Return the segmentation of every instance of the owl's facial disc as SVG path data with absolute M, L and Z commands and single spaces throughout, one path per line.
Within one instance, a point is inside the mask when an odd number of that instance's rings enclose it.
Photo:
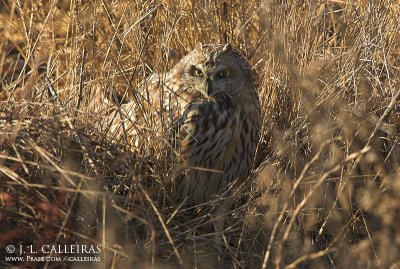
M 188 80 L 188 84 L 192 87 L 200 92 L 207 97 L 212 97 L 219 93 L 227 91 L 229 85 L 234 82 L 232 75 L 236 73 L 236 71 L 234 68 L 224 65 L 220 64 L 214 65 L 216 64 L 210 65 L 208 61 L 204 65 L 200 62 L 199 64 L 190 66 L 188 73 L 189 73 Z
M 206 90 L 208 77 L 207 70 L 200 64 L 196 64 L 198 65 L 192 65 L 190 66 L 188 71 L 187 72 L 186 81 L 189 86 L 194 89 L 200 92 L 207 97 L 208 96 Z

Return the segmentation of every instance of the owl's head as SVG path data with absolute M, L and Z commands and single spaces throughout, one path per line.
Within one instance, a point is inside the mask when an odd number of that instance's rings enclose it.
M 254 89 L 253 77 L 251 73 L 251 66 L 241 53 L 229 44 L 229 43 L 225 45 L 197 45 L 195 49 L 182 59 L 178 65 L 176 70 L 186 86 L 199 92 L 207 98 L 217 98 L 222 95 L 232 97 L 245 95 Z

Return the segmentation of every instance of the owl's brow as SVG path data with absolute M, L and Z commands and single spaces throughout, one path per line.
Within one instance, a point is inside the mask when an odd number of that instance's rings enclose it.
M 205 61 L 205 65 L 208 67 L 214 66 L 215 64 L 214 55 L 215 57 L 215 51 L 213 51 L 207 54 L 207 60 Z

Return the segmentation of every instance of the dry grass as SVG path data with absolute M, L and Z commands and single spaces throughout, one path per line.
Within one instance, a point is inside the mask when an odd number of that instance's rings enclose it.
M 9 1 L 1 0 L 0 5 L 0 131 L 0 266 L 5 266 L 6 245 L 32 245 L 38 252 L 46 244 L 102 244 L 101 261 L 90 266 L 102 268 L 400 268 L 400 7 L 392 1 L 284 1 L 280 4 L 273 1 L 113 1 L 95 0 Z M 211 218 L 192 209 L 183 209 L 171 202 L 169 186 L 165 183 L 173 168 L 174 155 L 167 145 L 154 138 L 139 146 L 109 138 L 107 126 L 103 124 L 105 99 L 110 100 L 113 92 L 133 98 L 140 96 L 137 85 L 153 72 L 167 71 L 199 41 L 203 43 L 232 43 L 247 55 L 259 77 L 259 92 L 263 105 L 263 125 L 251 187 L 227 216 L 223 242 L 216 243 L 213 233 L 204 228 Z M 17 266 L 35 268 L 81 267 L 89 263 L 23 262 Z M 158 129 L 150 124 L 139 128 Z

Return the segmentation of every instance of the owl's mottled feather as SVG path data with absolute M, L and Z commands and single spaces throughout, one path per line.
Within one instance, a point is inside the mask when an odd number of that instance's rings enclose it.
M 114 116 L 111 133 L 119 137 L 125 137 L 128 143 L 137 143 L 138 132 L 144 131 L 135 129 L 135 123 L 152 120 L 157 127 L 156 133 L 163 134 L 173 131 L 177 140 L 176 147 L 179 158 L 179 162 L 174 179 L 174 193 L 177 200 L 187 199 L 192 205 L 207 202 L 227 191 L 229 185 L 235 182 L 240 183 L 247 178 L 252 168 L 260 126 L 260 106 L 255 82 L 250 65 L 240 52 L 228 45 L 200 45 L 187 55 L 167 74 L 159 75 L 155 74 L 145 83 L 146 89 L 142 94 L 148 97 L 142 106 L 138 108 L 138 102 L 133 100 L 120 107 L 122 117 Z M 161 120 L 166 125 L 168 130 L 162 130 Z M 142 119 L 143 115 L 147 115 L 147 119 Z M 142 113 L 144 109 L 148 113 Z

